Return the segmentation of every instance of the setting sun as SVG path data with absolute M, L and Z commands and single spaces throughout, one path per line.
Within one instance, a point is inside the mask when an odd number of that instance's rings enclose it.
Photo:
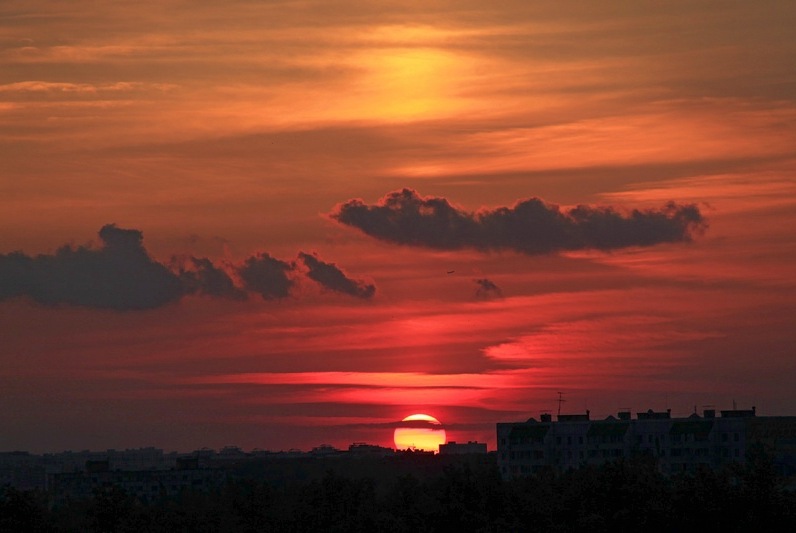
M 438 451 L 440 444 L 446 443 L 446 433 L 439 420 L 429 415 L 423 414 L 413 414 L 403 419 L 401 426 L 396 428 L 394 432 L 394 440 L 396 449 L 401 450 L 409 449 L 413 450 L 434 451 Z

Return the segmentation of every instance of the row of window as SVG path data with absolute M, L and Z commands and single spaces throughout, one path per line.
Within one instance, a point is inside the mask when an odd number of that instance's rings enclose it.
M 503 452 L 500 457 L 504 462 L 508 457 L 512 461 L 532 460 L 539 461 L 544 460 L 544 452 L 540 450 L 534 450 L 532 451 L 520 451 L 507 453 Z M 675 458 L 686 457 L 710 457 L 710 448 L 700 448 L 694 449 L 684 448 L 674 448 L 670 450 L 670 457 Z M 593 449 L 588 451 L 588 459 L 594 459 L 598 458 L 607 459 L 623 457 L 625 453 L 623 449 L 613 449 L 595 450 Z M 724 458 L 732 457 L 736 458 L 740 458 L 740 450 L 737 448 L 732 450 L 725 448 L 720 449 L 715 449 L 713 455 Z M 565 455 L 568 460 L 572 460 L 574 457 L 572 450 L 568 450 Z M 585 452 L 580 451 L 576 457 L 583 461 L 586 457 Z M 658 456 L 663 457 L 667 455 L 665 450 L 661 450 Z
M 611 443 L 624 442 L 624 436 L 616 435 L 593 437 L 588 437 L 588 443 Z M 641 445 L 645 440 L 651 444 L 653 443 L 657 444 L 666 441 L 666 434 L 652 435 L 654 434 L 648 434 L 645 439 L 645 435 L 636 435 L 636 442 Z M 699 438 L 694 434 L 671 435 L 671 441 L 676 443 L 683 442 L 689 442 L 704 441 L 708 439 L 704 438 Z M 543 444 L 544 440 L 540 438 L 529 438 L 516 438 L 510 439 L 511 445 L 538 444 Z M 721 442 L 728 442 L 732 434 L 732 442 L 740 442 L 740 434 L 737 432 L 730 434 L 725 432 L 721 434 Z M 571 445 L 575 442 L 573 436 L 566 436 L 565 441 L 563 436 L 557 436 L 555 441 L 558 446 L 564 444 Z M 584 441 L 584 436 L 577 436 L 577 444 L 583 445 Z M 507 439 L 503 438 L 499 440 L 502 446 L 506 446 Z
M 662 470 L 674 473 L 679 472 L 684 472 L 688 471 L 693 472 L 700 468 L 708 468 L 712 465 L 708 463 L 674 463 L 670 464 L 661 465 Z M 510 467 L 504 466 L 501 468 L 501 472 L 505 475 L 510 472 L 514 474 L 525 474 L 538 473 L 545 466 L 539 465 L 511 465 Z

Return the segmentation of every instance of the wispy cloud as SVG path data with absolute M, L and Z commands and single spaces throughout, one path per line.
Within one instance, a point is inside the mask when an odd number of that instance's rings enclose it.
M 138 82 L 131 82 L 123 81 L 112 83 L 102 84 L 59 82 L 33 80 L 0 85 L 0 93 L 84 93 L 93 94 L 140 90 L 149 90 L 153 89 L 157 90 L 164 91 L 176 88 L 176 85 L 170 84 L 158 84 Z

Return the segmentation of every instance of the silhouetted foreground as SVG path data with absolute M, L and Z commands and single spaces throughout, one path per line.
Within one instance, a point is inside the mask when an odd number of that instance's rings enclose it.
M 0 498 L 0 531 L 194 532 L 315 531 L 339 532 L 512 531 L 562 532 L 567 531 L 724 531 L 796 531 L 796 492 L 787 488 L 765 455 L 720 471 L 700 470 L 696 474 L 664 478 L 651 458 L 625 460 L 561 473 L 545 472 L 535 476 L 503 482 L 493 463 L 467 461 L 442 463 L 435 458 L 417 458 L 417 462 L 396 475 L 395 462 L 374 467 L 367 474 L 330 461 L 324 464 L 325 472 L 312 478 L 275 481 L 264 474 L 263 465 L 250 465 L 221 488 L 210 492 L 186 492 L 146 504 L 113 487 L 100 491 L 88 500 L 72 501 L 57 507 L 48 505 L 46 494 L 5 489 Z

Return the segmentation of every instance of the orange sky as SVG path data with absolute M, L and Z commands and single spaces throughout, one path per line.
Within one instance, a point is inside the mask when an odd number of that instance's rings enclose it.
M 756 406 L 761 414 L 794 414 L 796 324 L 796 68 L 796 9 L 787 2 L 656 2 L 568 3 L 513 1 L 483 2 L 149 1 L 114 2 L 7 0 L 0 5 L 0 283 L 0 450 L 48 451 L 152 446 L 180 450 L 229 445 L 276 450 L 360 441 L 391 446 L 395 424 L 411 413 L 428 413 L 443 422 L 449 439 L 486 441 L 493 450 L 496 424 L 557 410 L 557 391 L 565 392 L 563 410 L 603 417 L 622 409 L 666 409 L 685 416 L 696 407 Z M 563 226 L 552 229 L 525 222 L 501 227 L 529 198 L 540 198 Z M 580 224 L 570 210 L 582 205 L 611 209 L 588 211 L 589 222 Z M 414 192 L 396 211 L 383 211 L 403 188 Z M 689 205 L 703 221 L 674 227 Z M 605 225 L 617 212 L 627 239 Z M 130 292 L 112 293 L 119 278 L 133 284 Z M 143 232 L 139 245 L 121 228 Z

